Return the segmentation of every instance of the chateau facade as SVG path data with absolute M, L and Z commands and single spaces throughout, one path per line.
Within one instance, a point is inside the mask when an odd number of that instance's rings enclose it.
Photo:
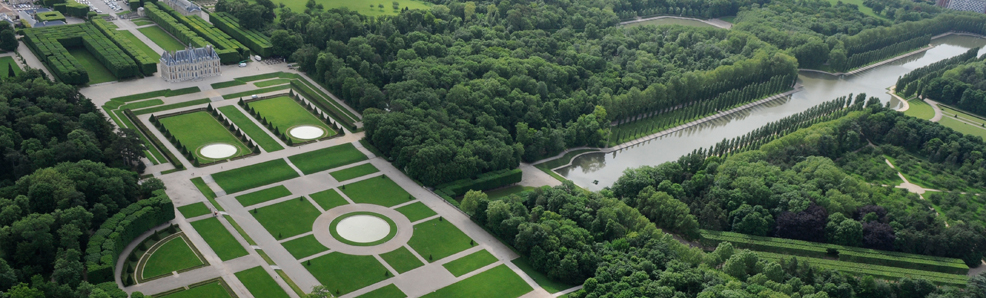
M 173 52 L 164 52 L 161 57 L 158 69 L 165 81 L 170 82 L 179 82 L 198 79 L 200 78 L 217 76 L 221 75 L 220 58 L 210 44 L 202 48 L 190 48 Z
M 164 0 L 163 2 L 176 11 L 180 13 L 185 16 L 188 16 L 194 14 L 198 14 L 202 11 L 200 7 L 186 0 Z

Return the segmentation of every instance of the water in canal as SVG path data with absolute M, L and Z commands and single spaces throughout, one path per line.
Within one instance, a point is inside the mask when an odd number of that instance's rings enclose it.
M 625 169 L 648 165 L 655 165 L 674 160 L 699 148 L 707 148 L 722 140 L 740 136 L 766 124 L 803 111 L 818 104 L 846 95 L 863 93 L 891 102 L 892 108 L 900 104 L 887 93 L 887 89 L 895 83 L 898 78 L 914 69 L 961 54 L 969 49 L 986 45 L 986 40 L 974 37 L 953 35 L 933 40 L 935 47 L 925 52 L 879 66 L 852 76 L 835 77 L 824 74 L 803 72 L 798 77 L 804 89 L 786 98 L 690 128 L 619 151 L 608 153 L 587 154 L 574 159 L 571 166 L 558 169 L 559 174 L 581 186 L 594 191 L 612 185 Z M 980 48 L 980 55 L 986 52 Z

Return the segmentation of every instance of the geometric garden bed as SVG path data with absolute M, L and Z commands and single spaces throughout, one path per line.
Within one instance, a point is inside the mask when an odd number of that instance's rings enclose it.
M 207 111 L 212 109 L 198 111 L 186 112 L 173 115 L 166 115 L 159 117 L 152 116 L 151 120 L 182 154 L 190 158 L 195 166 L 201 166 L 212 163 L 252 154 L 255 152 L 256 145 L 249 141 L 242 131 L 234 128 L 228 123 L 220 123 L 213 114 Z M 252 146 L 247 146 L 243 142 L 249 142 Z

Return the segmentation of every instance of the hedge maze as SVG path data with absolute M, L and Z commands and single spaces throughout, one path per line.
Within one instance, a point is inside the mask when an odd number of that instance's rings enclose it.
M 141 52 L 130 53 L 119 46 L 100 29 L 92 23 L 69 25 L 53 27 L 29 28 L 24 30 L 24 42 L 58 79 L 68 84 L 81 85 L 88 83 L 90 79 L 87 71 L 78 60 L 69 53 L 69 48 L 84 48 L 90 53 L 118 79 L 123 79 L 148 74 L 135 61 L 133 57 L 142 56 Z
M 192 47 L 203 47 L 210 44 L 214 47 L 219 57 L 222 64 L 231 64 L 238 63 L 242 58 L 247 48 L 228 35 L 217 29 L 204 20 L 197 16 L 186 17 L 175 11 L 169 7 L 161 3 L 151 4 L 149 3 L 144 6 L 146 15 L 161 27 L 161 28 L 170 33 L 183 43 Z
M 256 30 L 245 30 L 240 27 L 237 18 L 225 12 L 209 13 L 210 19 L 213 24 L 217 28 L 228 34 L 247 47 L 256 54 L 265 57 L 272 55 L 272 45 L 269 37 Z

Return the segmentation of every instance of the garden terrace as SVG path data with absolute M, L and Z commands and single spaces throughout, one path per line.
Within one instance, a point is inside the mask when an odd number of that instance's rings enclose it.
M 177 115 L 167 115 L 155 118 L 151 120 L 174 145 L 180 151 L 197 165 L 206 164 L 229 159 L 253 153 L 253 149 L 240 141 L 247 141 L 242 132 L 235 130 L 239 136 L 234 135 L 230 130 L 234 130 L 228 122 L 222 123 L 216 119 L 215 113 L 201 110 L 181 113 Z M 231 152 L 214 153 L 209 152 L 214 146 L 225 146 L 233 147 Z
M 273 98 L 258 100 L 240 104 L 246 110 L 263 124 L 267 126 L 270 131 L 290 145 L 298 144 L 338 135 L 336 130 L 325 123 L 329 121 L 323 117 L 318 117 L 312 113 L 315 109 L 309 104 L 305 104 L 305 106 L 288 96 L 279 96 Z M 306 126 L 314 127 L 321 130 L 321 134 L 303 138 L 296 135 L 294 130 Z
M 24 42 L 52 73 L 65 83 L 77 85 L 82 85 L 90 82 L 90 75 L 81 62 L 70 54 L 70 49 L 75 48 L 84 49 L 94 56 L 116 79 L 132 78 L 140 73 L 137 63 L 122 49 L 115 44 L 97 28 L 91 24 L 78 24 L 52 27 L 32 28 L 24 29 Z

